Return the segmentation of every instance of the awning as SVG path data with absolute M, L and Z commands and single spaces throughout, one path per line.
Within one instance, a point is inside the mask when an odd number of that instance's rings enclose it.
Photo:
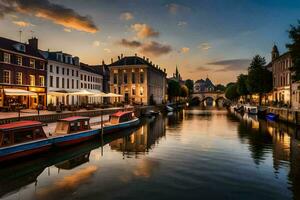
M 95 95 L 92 96 L 95 97 L 105 97 L 105 95 L 108 95 L 106 93 L 98 91 L 98 93 L 97 91 Z
M 75 92 L 72 92 L 64 90 L 57 90 L 59 91 L 54 91 L 48 92 L 48 95 L 58 96 L 62 96 L 71 95 Z
M 30 91 L 19 89 L 6 88 L 5 90 L 4 88 L 4 91 L 5 95 L 10 96 L 34 96 L 38 94 Z
M 86 90 L 82 90 L 77 92 L 71 93 L 70 94 L 70 95 L 74 95 L 83 96 L 95 95 L 97 93 Z
M 123 95 L 119 94 L 112 93 L 108 93 L 103 96 L 104 97 L 123 97 Z

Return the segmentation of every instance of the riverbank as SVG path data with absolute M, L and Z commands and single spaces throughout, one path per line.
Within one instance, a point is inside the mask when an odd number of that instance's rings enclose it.
M 155 106 L 146 106 L 124 107 L 107 108 L 103 109 L 86 110 L 72 111 L 63 111 L 62 113 L 58 113 L 49 111 L 40 111 L 39 115 L 38 112 L 33 110 L 27 110 L 27 112 L 21 112 L 21 116 L 19 117 L 17 112 L 12 113 L 8 112 L 0 112 L 0 124 L 4 124 L 16 121 L 23 120 L 29 120 L 40 121 L 46 123 L 56 122 L 57 120 L 65 118 L 74 116 L 78 116 L 95 117 L 103 115 L 108 115 L 117 112 L 117 111 L 132 110 L 134 111 L 136 116 L 138 117 L 144 114 L 149 110 L 153 110 L 153 109 L 162 111 L 164 109 L 164 105 L 159 105 Z

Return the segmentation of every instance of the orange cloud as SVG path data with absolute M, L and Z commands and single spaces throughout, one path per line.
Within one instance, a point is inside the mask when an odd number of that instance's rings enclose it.
M 159 32 L 154 30 L 153 28 L 146 24 L 142 24 L 138 23 L 136 24 L 134 24 L 130 27 L 134 30 L 132 31 L 135 31 L 137 35 L 137 37 L 142 38 L 154 37 L 158 37 L 159 36 Z
M 83 16 L 78 13 L 74 10 L 61 5 L 52 3 L 48 0 L 31 1 L 23 0 L 11 0 L 9 1 L 5 1 L 5 4 L 0 2 L 0 11 L 3 11 L 0 16 L 13 12 L 17 12 L 28 15 L 33 15 L 39 18 L 42 18 L 53 22 L 53 23 L 61 25 L 67 28 L 73 29 L 90 33 L 94 33 L 99 30 L 92 20 L 89 16 Z
M 184 53 L 188 53 L 190 50 L 191 49 L 187 47 L 183 47 L 182 49 L 181 47 L 181 52 Z
M 134 19 L 134 17 L 133 13 L 129 12 L 125 12 L 121 14 L 120 17 L 121 20 L 128 21 Z
M 13 21 L 13 23 L 21 27 L 23 27 L 34 26 L 34 25 L 28 22 L 24 21 Z

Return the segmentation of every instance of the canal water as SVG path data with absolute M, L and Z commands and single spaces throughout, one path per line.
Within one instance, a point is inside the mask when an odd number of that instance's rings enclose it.
M 160 116 L 155 119 L 148 119 L 138 128 L 106 137 L 74 147 L 50 153 L 46 155 L 0 168 L 0 199 L 6 199 L 149 199 L 269 199 L 300 199 L 300 145 L 295 128 L 284 124 L 260 121 L 253 117 L 234 115 L 221 110 L 204 111 L 200 110 L 187 110 L 167 116 Z

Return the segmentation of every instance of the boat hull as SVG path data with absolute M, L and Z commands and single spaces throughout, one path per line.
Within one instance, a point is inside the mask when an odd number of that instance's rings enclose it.
M 137 118 L 135 119 L 127 122 L 116 124 L 117 125 L 105 126 L 103 132 L 104 130 L 104 134 L 113 133 L 119 131 L 139 125 L 140 121 L 141 120 Z M 101 132 L 101 129 L 100 130 Z
M 50 150 L 50 149 L 52 145 L 49 139 L 45 139 L 41 140 L 32 142 L 24 143 L 17 145 L 6 147 L 4 147 L 0 148 L 0 162 L 12 160 L 24 157 L 32 156 L 32 155 L 44 152 Z
M 77 133 L 65 135 L 59 136 L 52 138 L 52 142 L 54 146 L 59 147 L 61 147 L 73 145 L 84 142 L 85 141 L 90 140 L 94 138 L 98 135 L 99 135 L 100 131 L 99 129 L 93 129 L 91 130 L 85 131 Z

